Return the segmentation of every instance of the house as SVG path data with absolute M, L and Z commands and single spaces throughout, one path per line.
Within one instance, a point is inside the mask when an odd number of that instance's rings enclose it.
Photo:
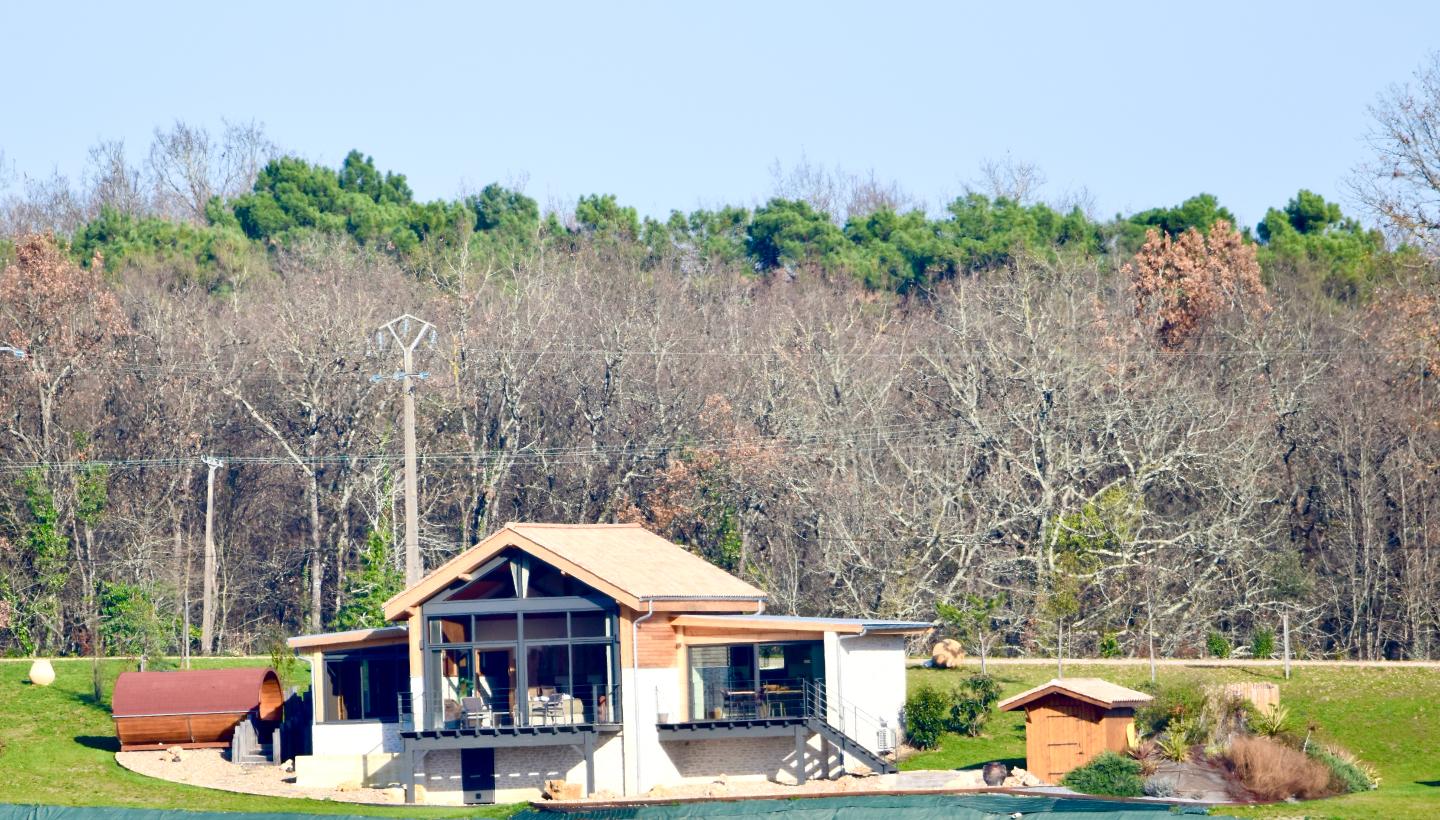
M 1033 773 L 1051 783 L 1058 783 L 1062 776 L 1104 751 L 1123 752 L 1135 743 L 1134 709 L 1153 701 L 1150 695 L 1097 678 L 1065 678 L 1052 680 L 1000 702 L 996 707 L 1001 711 L 1026 710 L 1026 767 Z
M 764 592 L 637 525 L 572 525 L 511 523 L 385 603 L 385 628 L 295 637 L 288 644 L 312 663 L 315 699 L 311 754 L 296 759 L 298 785 L 331 785 L 343 782 L 405 787 L 407 802 L 454 804 L 536 799 L 548 780 L 565 780 L 589 794 L 639 795 L 657 786 L 710 781 L 719 776 L 798 782 L 855 768 L 890 769 L 886 754 L 898 743 L 905 692 L 905 638 L 929 628 L 927 623 L 767 615 Z

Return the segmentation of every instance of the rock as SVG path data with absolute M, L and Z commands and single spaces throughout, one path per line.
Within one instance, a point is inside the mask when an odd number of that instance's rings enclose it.
M 964 662 L 965 656 L 963 645 L 958 641 L 949 638 L 938 641 L 932 648 L 932 662 L 936 667 L 945 668 L 954 668 L 959 666 Z
M 295 770 L 295 765 L 293 759 L 284 763 L 282 767 L 282 771 L 289 773 L 293 773 Z
M 397 803 L 404 803 L 405 791 L 403 788 L 394 787 L 381 790 L 386 802 Z
M 569 801 L 580 800 L 583 796 L 583 790 L 580 784 L 573 784 L 563 780 L 557 779 L 553 780 L 546 780 L 544 784 L 544 797 L 550 800 Z
M 613 800 L 618 799 L 618 795 L 612 791 L 608 790 L 601 790 L 592 795 L 592 799 L 601 800 Z
M 855 777 L 870 777 L 875 775 L 875 772 L 868 766 L 864 764 L 857 764 L 852 768 L 848 769 L 848 773 Z
M 1006 779 L 1005 784 L 1008 788 L 1012 786 L 1011 781 L 1014 781 L 1014 787 L 1034 787 L 1046 785 L 1044 781 L 1021 767 L 1016 767 L 1010 770 L 1010 776 Z
M 162 759 L 171 762 L 183 762 L 188 756 L 188 752 L 179 745 L 167 748 L 164 753 Z
M 333 789 L 337 792 L 350 792 L 357 791 L 361 788 L 361 784 L 356 781 L 344 781 L 337 784 Z

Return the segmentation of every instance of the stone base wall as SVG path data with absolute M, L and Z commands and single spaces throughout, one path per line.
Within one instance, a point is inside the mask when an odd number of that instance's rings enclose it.
M 496 803 L 512 803 L 542 799 L 545 780 L 562 780 L 583 786 L 586 782 L 585 762 L 581 747 L 558 745 L 495 749 L 496 785 Z M 425 756 L 424 769 L 425 803 L 437 805 L 460 805 L 463 801 L 460 751 L 431 751 Z M 611 736 L 601 742 L 595 750 L 595 782 L 597 791 L 607 791 L 617 795 L 622 794 L 624 782 L 622 743 L 618 737 Z
M 712 782 L 723 777 L 729 780 L 766 780 L 779 783 L 793 784 L 797 782 L 794 737 L 769 737 L 765 738 L 739 738 L 669 741 L 662 744 L 683 784 Z M 806 779 L 822 778 L 824 767 L 820 759 L 822 745 L 819 737 L 810 737 L 806 757 Z M 831 764 L 838 768 L 838 759 Z

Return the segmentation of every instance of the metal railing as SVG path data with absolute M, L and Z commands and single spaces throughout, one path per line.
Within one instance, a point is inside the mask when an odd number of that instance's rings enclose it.
M 762 680 L 758 685 L 752 680 L 710 683 L 701 687 L 700 711 L 692 719 L 744 720 L 787 717 L 809 717 L 810 713 L 806 700 L 808 680 L 801 678 Z
M 895 746 L 895 731 L 885 718 L 878 717 L 853 704 L 831 695 L 824 680 L 808 681 L 805 698 L 809 711 L 807 716 L 820 719 L 841 733 L 873 751 L 884 754 L 893 751 Z
M 491 688 L 487 691 L 471 691 L 465 694 L 428 693 L 426 700 L 426 729 L 499 729 L 515 727 L 610 724 L 618 724 L 621 719 L 620 686 L 607 684 L 582 684 L 571 686 L 533 686 L 523 691 L 513 688 Z

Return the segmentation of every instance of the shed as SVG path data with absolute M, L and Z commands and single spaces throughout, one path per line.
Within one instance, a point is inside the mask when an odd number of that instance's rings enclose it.
M 188 748 L 228 746 L 236 725 L 249 717 L 270 729 L 282 719 L 284 695 L 276 673 L 268 666 L 224 669 L 121 673 L 112 693 L 112 715 L 122 750 L 161 749 L 176 745 Z
M 1002 712 L 1025 708 L 1027 768 L 1033 773 L 1051 783 L 1057 783 L 1063 775 L 1104 751 L 1124 752 L 1134 741 L 1134 709 L 1153 700 L 1150 695 L 1096 678 L 1055 679 L 1007 699 L 997 705 Z

